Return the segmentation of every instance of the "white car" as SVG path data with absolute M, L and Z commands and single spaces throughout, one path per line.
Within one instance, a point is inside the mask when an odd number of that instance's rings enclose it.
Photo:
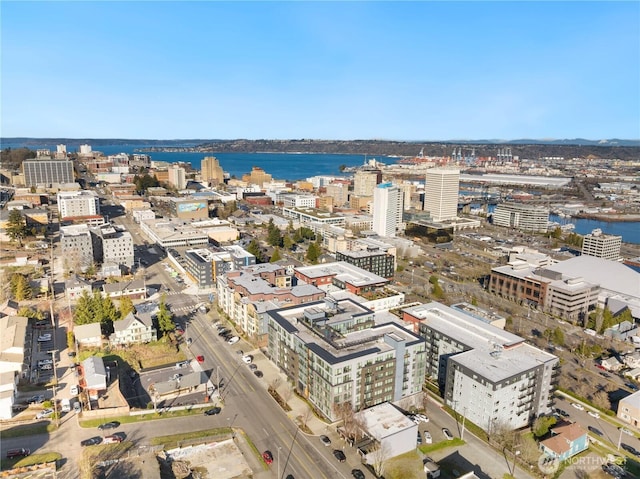
M 582 404 L 576 403 L 572 403 L 571 406 L 579 410 L 584 410 L 584 406 L 580 405 Z
M 239 341 L 240 338 L 237 336 L 233 336 L 228 340 L 228 344 L 234 344 Z
M 242 357 L 243 362 L 245 362 L 247 364 L 251 364 L 253 360 L 253 357 L 250 355 L 246 355 Z
M 600 418 L 600 416 L 598 412 L 593 411 L 589 410 L 588 413 L 591 416 L 595 418 Z
M 429 422 L 429 418 L 426 415 L 422 414 L 415 414 L 415 416 L 414 416 L 418 421 L 427 423 Z
M 424 431 L 423 434 L 424 442 L 427 444 L 431 444 L 432 442 L 432 437 L 429 431 Z
M 628 429 L 624 427 L 619 428 L 619 429 L 621 432 L 626 434 L 630 436 L 634 436 L 633 432 Z
M 45 409 L 41 411 L 36 415 L 36 419 L 42 419 L 47 417 L 53 414 L 53 409 Z
M 52 335 L 50 333 L 46 333 L 41 335 L 39 335 L 37 341 L 40 342 L 46 342 L 51 340 L 52 339 Z

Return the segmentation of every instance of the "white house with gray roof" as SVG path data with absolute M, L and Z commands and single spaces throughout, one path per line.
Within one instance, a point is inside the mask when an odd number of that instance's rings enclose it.
M 91 324 L 75 325 L 73 331 L 76 343 L 80 346 L 89 347 L 102 347 L 102 335 L 100 323 L 89 323 Z
M 118 321 L 113 322 L 114 331 L 109 338 L 110 343 L 114 346 L 141 343 L 146 343 L 157 340 L 157 331 L 153 326 L 153 322 L 150 315 L 140 315 L 139 317 L 130 312 L 126 317 Z

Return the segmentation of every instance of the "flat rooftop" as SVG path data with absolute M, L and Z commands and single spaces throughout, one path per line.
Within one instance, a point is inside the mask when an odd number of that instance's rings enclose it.
M 295 270 L 309 278 L 320 278 L 328 276 L 334 276 L 337 280 L 360 287 L 370 285 L 385 284 L 389 281 L 382 277 L 358 267 L 345 262 L 330 263 L 300 267 Z

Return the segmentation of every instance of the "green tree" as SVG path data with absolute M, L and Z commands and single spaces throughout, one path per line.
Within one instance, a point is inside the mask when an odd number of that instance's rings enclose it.
M 272 246 L 277 247 L 282 246 L 283 242 L 282 236 L 280 231 L 274 224 L 271 218 L 268 225 L 268 230 L 267 243 Z
M 126 296 L 122 298 L 121 298 L 119 302 L 119 313 L 121 318 L 125 318 L 129 313 L 135 311 L 135 308 L 132 301 L 130 297 Z
M 22 215 L 19 210 L 13 210 L 10 211 L 7 223 L 6 230 L 7 234 L 12 241 L 18 240 L 22 245 L 22 240 L 27 234 L 26 220 Z
M 553 332 L 553 333 L 552 339 L 554 343 L 555 344 L 559 346 L 563 346 L 565 343 L 565 339 L 564 334 L 561 328 L 560 327 L 556 327 Z
M 164 335 L 175 330 L 175 325 L 173 321 L 173 317 L 171 313 L 166 305 L 165 300 L 164 294 L 160 302 L 158 312 L 156 318 L 157 318 L 158 326 L 159 331 Z
M 555 425 L 557 421 L 554 416 L 539 416 L 534 422 L 532 428 L 533 433 L 536 438 L 540 438 L 548 434 L 551 427 Z
M 602 324 L 600 328 L 599 333 L 601 334 L 607 329 L 615 325 L 616 323 L 612 313 L 606 305 L 602 313 Z
M 256 263 L 260 263 L 264 262 L 264 259 L 262 251 L 256 239 L 253 239 L 250 243 L 247 248 L 247 251 L 256 257 Z
M 33 295 L 33 292 L 28 279 L 25 275 L 19 274 L 16 279 L 14 296 L 15 300 L 20 301 L 24 300 L 31 299 Z
M 294 242 L 291 237 L 290 235 L 287 235 L 283 237 L 283 246 L 285 250 L 289 251 L 292 249 Z
M 44 318 L 42 311 L 34 309 L 24 306 L 23 306 L 18 310 L 17 315 L 19 316 L 28 317 L 26 318 L 40 320 Z
M 103 334 L 108 335 L 113 334 L 113 322 L 120 320 L 120 315 L 118 310 L 115 306 L 111 298 L 105 297 L 101 299 L 101 303 L 100 308 L 102 315 L 100 322 Z
M 92 307 L 92 297 L 85 289 L 82 293 L 77 302 L 74 313 L 74 321 L 76 325 L 80 325 L 89 324 L 95 322 Z
M 315 242 L 310 244 L 307 251 L 306 258 L 310 263 L 315 264 L 316 264 L 319 258 L 321 253 L 319 248 L 317 244 Z
M 281 256 L 280 252 L 278 248 L 275 248 L 270 260 L 271 263 L 274 263 L 282 259 Z

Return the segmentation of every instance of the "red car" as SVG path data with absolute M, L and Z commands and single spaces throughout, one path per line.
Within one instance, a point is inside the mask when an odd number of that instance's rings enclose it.
M 199 363 L 203 363 L 204 361 L 205 360 L 203 355 L 198 355 L 197 358 L 196 358 Z
M 272 453 L 268 450 L 267 450 L 263 452 L 262 456 L 266 464 L 268 465 L 272 464 L 273 460 L 273 458 Z

